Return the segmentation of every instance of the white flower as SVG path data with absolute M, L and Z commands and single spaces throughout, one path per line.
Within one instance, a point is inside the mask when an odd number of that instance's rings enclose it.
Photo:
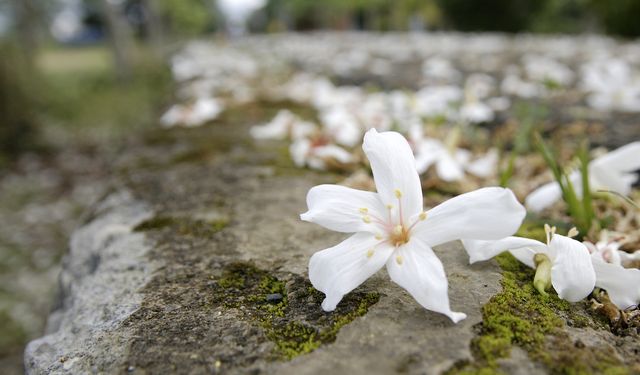
M 391 279 L 409 292 L 423 307 L 447 315 L 454 323 L 465 318 L 465 314 L 451 311 L 448 298 L 448 283 L 442 264 L 433 252 L 432 247 L 461 238 L 470 238 L 486 240 L 498 239 L 515 232 L 523 219 L 525 212 L 510 190 L 496 187 L 480 189 L 454 198 L 424 213 L 421 187 L 413 155 L 408 143 L 398 132 L 378 132 L 373 128 L 365 134 L 363 148 L 370 162 L 378 193 L 367 192 L 336 185 L 319 185 L 310 190 L 307 197 L 309 211 L 301 215 L 302 220 L 313 222 L 335 231 L 355 234 L 336 246 L 315 253 L 310 260 L 309 277 L 314 287 L 327 294 L 322 306 L 325 311 L 332 311 L 344 296 L 386 265 Z
M 583 80 L 582 85 L 590 94 L 587 98 L 587 103 L 593 108 L 604 111 L 615 110 L 627 112 L 636 112 L 640 111 L 640 82 L 634 74 L 632 67 L 625 61 L 618 59 L 601 59 L 587 63 L 583 67 Z
M 640 168 L 640 142 L 633 142 L 597 158 L 591 161 L 588 166 L 590 187 L 592 191 L 605 190 L 609 190 L 624 195 L 629 195 L 633 184 L 639 177 L 632 172 Z M 528 195 L 525 201 L 526 207 L 533 211 L 540 211 L 548 207 L 561 198 L 562 194 L 559 184 L 556 182 L 551 182 L 540 187 Z M 581 185 L 582 187 L 581 175 L 578 171 L 574 171 L 569 177 L 574 188 L 579 196 L 582 196 Z
M 531 239 L 516 237 L 509 237 L 496 241 L 464 240 L 463 243 L 470 257 L 470 263 L 487 260 L 503 252 L 508 251 L 520 261 L 530 267 L 538 270 L 534 284 L 539 291 L 543 294 L 549 280 L 559 297 L 571 302 L 577 302 L 591 293 L 596 282 L 596 276 L 589 252 L 585 245 L 571 238 L 554 233 L 556 229 L 545 226 L 547 233 L 547 244 Z M 536 285 L 539 279 L 542 285 Z
M 620 309 L 625 309 L 640 303 L 640 269 L 629 269 L 625 268 L 620 265 L 606 262 L 592 254 L 592 262 L 596 277 L 595 285 L 600 288 L 605 289 L 611 301 Z
M 301 120 L 298 116 L 287 110 L 280 110 L 274 118 L 270 122 L 263 125 L 254 126 L 249 130 L 252 137 L 256 139 L 268 139 L 283 140 L 288 138 L 295 139 L 308 136 L 318 129 L 313 123 Z
M 335 162 L 339 164 L 348 164 L 355 161 L 353 155 L 339 146 L 329 143 L 321 137 L 317 137 L 317 139 L 309 138 L 303 138 L 295 139 L 289 148 L 290 154 L 296 166 L 303 167 L 306 165 L 313 169 L 320 170 L 327 170 L 328 163 Z
M 590 242 L 583 242 L 591 254 L 593 264 L 596 274 L 596 286 L 606 290 L 612 302 L 621 309 L 625 309 L 631 306 L 636 305 L 640 302 L 640 270 L 623 268 L 623 264 L 629 261 L 640 259 L 640 251 L 630 254 L 626 252 L 619 250 L 620 244 L 614 239 L 610 239 L 607 231 L 601 232 L 601 240 L 594 244 Z
M 174 105 L 162 116 L 160 120 L 163 127 L 172 127 L 178 125 L 182 125 L 188 127 L 196 127 L 215 119 L 223 111 L 224 107 L 220 101 L 214 98 L 206 97 L 198 98 L 192 105 Z
M 492 175 L 496 170 L 498 159 L 498 150 L 492 149 L 483 156 L 472 161 L 472 153 L 468 150 L 455 147 L 456 139 L 451 139 L 447 140 L 446 144 L 436 139 L 424 137 L 421 130 L 421 126 L 411 128 L 412 140 L 416 155 L 416 165 L 419 175 L 425 172 L 434 164 L 438 175 L 442 180 L 450 182 L 462 180 L 465 175 L 465 171 L 482 178 L 486 178 Z M 454 129 L 449 136 L 454 138 L 458 130 Z
M 637 258 L 640 259 L 640 252 L 632 254 L 619 250 L 622 244 L 618 241 L 624 238 L 623 236 L 616 238 L 612 238 L 610 233 L 606 230 L 603 230 L 600 234 L 600 240 L 595 243 L 587 241 L 583 242 L 591 254 L 592 258 L 600 260 L 607 263 L 623 266 L 623 262 L 632 261 Z
M 339 144 L 348 147 L 353 147 L 359 143 L 362 137 L 363 130 L 356 118 L 343 107 L 335 107 L 326 111 L 325 111 L 320 114 L 322 125 L 326 133 L 331 134 L 333 139 Z

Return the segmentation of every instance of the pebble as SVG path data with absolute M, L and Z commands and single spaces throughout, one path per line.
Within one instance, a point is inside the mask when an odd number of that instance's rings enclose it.
M 266 297 L 266 301 L 270 303 L 277 303 L 283 300 L 283 295 L 279 293 L 275 293 L 273 294 L 267 294 Z

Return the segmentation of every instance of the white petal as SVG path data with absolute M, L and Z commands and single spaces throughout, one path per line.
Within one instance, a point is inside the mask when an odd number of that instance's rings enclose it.
M 472 174 L 479 177 L 485 178 L 493 175 L 496 170 L 498 159 L 498 152 L 496 149 L 492 149 L 487 152 L 487 154 L 475 160 L 468 165 L 466 169 Z
M 462 194 L 443 203 L 428 211 L 426 220 L 419 222 L 414 229 L 414 235 L 419 237 L 432 247 L 447 242 L 459 239 L 497 240 L 514 234 L 520 226 L 526 213 L 525 209 L 517 200 L 511 190 L 498 187 L 489 187 Z
M 396 132 L 385 132 L 379 133 L 374 129 L 370 129 L 364 136 L 363 149 L 370 162 L 377 190 L 384 205 L 390 204 L 398 208 L 399 203 L 396 195 L 397 191 L 401 192 L 401 202 L 405 221 L 423 210 L 423 202 L 421 186 L 416 167 L 414 156 L 408 143 L 404 137 Z
M 640 141 L 636 141 L 628 144 L 597 158 L 590 163 L 590 166 L 593 166 L 604 169 L 612 169 L 621 172 L 631 172 L 640 169 Z
M 326 311 L 333 311 L 344 295 L 350 292 L 383 267 L 393 251 L 393 247 L 387 243 L 376 246 L 380 241 L 375 239 L 373 235 L 366 233 L 357 233 L 336 246 L 317 252 L 311 257 L 309 265 L 309 278 L 314 287 L 327 295 L 321 306 Z
M 570 302 L 576 302 L 586 297 L 593 290 L 596 280 L 596 276 L 589 252 L 585 245 L 573 239 L 560 235 L 554 234 L 549 245 L 550 253 L 555 253 L 555 257 L 551 271 L 551 280 L 553 286 L 560 298 L 564 299 Z
M 547 246 L 543 243 L 532 239 L 517 237 L 509 237 L 495 241 L 471 240 L 463 240 L 463 244 L 470 258 L 470 263 L 487 260 L 496 256 L 505 251 L 510 251 L 519 261 L 534 269 L 534 263 L 533 258 L 536 253 L 546 253 Z
M 640 260 L 640 250 L 636 250 L 635 252 L 631 252 L 631 253 L 624 251 L 620 250 L 616 250 L 617 254 L 617 257 L 621 259 L 619 260 L 622 262 L 630 262 L 638 260 Z
M 417 145 L 416 166 L 417 170 L 419 174 L 426 172 L 426 170 L 442 156 L 442 154 L 447 152 L 443 145 L 439 141 L 430 139 L 424 139 Z
M 290 145 L 289 150 L 290 154 L 295 165 L 299 167 L 304 167 L 307 161 L 309 153 L 311 149 L 311 141 L 305 138 L 301 138 L 296 140 Z
M 449 304 L 448 291 L 448 282 L 441 262 L 429 246 L 418 239 L 412 238 L 409 243 L 397 249 L 387 261 L 387 269 L 392 280 L 408 291 L 416 300 L 421 305 L 427 309 L 444 314 L 450 318 L 455 324 L 466 317 L 465 313 L 452 312 Z
M 308 211 L 300 216 L 302 220 L 312 222 L 334 231 L 350 233 L 361 232 L 367 232 L 376 234 L 383 233 L 383 229 L 378 221 L 383 219 L 387 213 L 376 193 L 354 189 L 338 185 L 331 185 L 325 184 L 316 186 L 310 189 L 307 195 Z
M 550 182 L 538 188 L 532 192 L 526 197 L 525 202 L 526 207 L 533 212 L 537 212 L 541 211 L 550 206 L 557 201 L 562 198 L 562 192 L 560 186 L 557 182 Z
M 636 269 L 628 269 L 612 264 L 596 260 L 592 260 L 596 275 L 596 286 L 606 290 L 612 302 L 621 309 L 625 309 L 634 305 L 640 304 L 640 270 Z
M 443 152 L 436 165 L 438 176 L 443 180 L 449 182 L 462 180 L 464 177 L 464 171 L 462 165 L 456 160 L 447 152 Z
M 592 191 L 603 190 L 610 190 L 623 195 L 628 195 L 630 192 L 633 184 L 637 179 L 637 175 L 633 174 L 625 173 L 615 169 L 612 165 L 603 163 L 599 164 L 592 163 L 589 167 L 590 181 Z M 636 157 L 640 160 L 640 155 Z
M 346 151 L 346 150 L 339 146 L 331 144 L 314 148 L 314 156 L 318 157 L 322 159 L 334 159 L 340 163 L 346 164 L 353 162 L 353 158 L 352 154 Z

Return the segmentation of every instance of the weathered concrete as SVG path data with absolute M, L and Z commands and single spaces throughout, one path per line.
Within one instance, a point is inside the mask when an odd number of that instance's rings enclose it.
M 449 276 L 452 309 L 468 313 L 468 318 L 455 326 L 444 316 L 424 310 L 405 292 L 390 281 L 384 269 L 347 297 L 334 313 L 324 313 L 319 306 L 323 296 L 311 288 L 306 276 L 309 257 L 316 251 L 336 244 L 346 236 L 299 220 L 299 213 L 305 211 L 305 194 L 312 185 L 337 182 L 338 176 L 294 169 L 281 153 L 277 144 L 265 144 L 257 148 L 246 142 L 246 123 L 255 123 L 267 113 L 244 114 L 243 121 L 224 121 L 199 129 L 156 134 L 140 144 L 134 144 L 116 164 L 122 169 L 114 191 L 98 205 L 88 222 L 74 234 L 61 276 L 60 304 L 50 317 L 46 336 L 30 343 L 24 355 L 28 373 L 240 373 L 314 374 L 319 373 L 381 374 L 396 373 L 438 374 L 464 362 L 473 362 L 472 341 L 479 333 L 482 305 L 500 290 L 500 268 L 491 262 L 470 266 L 460 243 L 451 243 L 435 248 Z M 510 359 L 500 360 L 500 366 L 508 372 L 523 373 L 546 370 L 526 357 L 526 352 L 516 349 Z M 612 333 L 603 331 L 602 336 L 611 342 Z
M 326 370 L 357 373 L 418 372 L 438 373 L 460 360 L 471 359 L 469 344 L 474 334 L 473 325 L 481 321 L 480 306 L 499 290 L 499 269 L 490 263 L 469 267 L 463 249 L 455 242 L 436 249 L 449 275 L 451 304 L 455 310 L 467 312 L 469 318 L 455 326 L 444 316 L 424 310 L 408 294 L 391 282 L 383 269 L 354 293 L 353 302 L 370 291 L 379 293 L 379 301 L 368 308 L 368 313 L 343 327 L 333 343 L 324 344 L 318 349 L 287 362 L 274 354 L 275 343 L 265 335 L 265 329 L 244 306 L 230 306 L 217 288 L 225 268 L 236 262 L 245 262 L 283 281 L 289 304 L 285 319 L 320 329 L 331 314 L 322 312 L 320 307 L 321 295 L 297 297 L 311 285 L 305 280 L 308 260 L 313 252 L 334 245 L 345 236 L 299 220 L 307 190 L 315 184 L 335 181 L 335 176 L 296 171 L 279 165 L 273 152 L 252 152 L 247 147 L 239 146 L 227 152 L 213 152 L 205 161 L 173 164 L 127 172 L 116 193 L 109 195 L 96 210 L 91 220 L 74 234 L 61 278 L 61 304 L 50 317 L 46 336 L 30 343 L 25 354 L 28 373 L 117 372 L 127 370 L 144 373 L 173 371 L 188 373 L 265 371 L 283 373 L 314 373 Z M 333 314 L 347 313 L 351 302 L 347 299 L 345 310 Z M 221 126 L 217 134 L 227 131 Z

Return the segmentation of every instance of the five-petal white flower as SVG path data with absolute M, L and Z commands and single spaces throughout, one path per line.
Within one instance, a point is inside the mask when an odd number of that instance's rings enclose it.
M 411 148 L 405 138 L 395 132 L 378 133 L 374 128 L 365 134 L 363 148 L 371 165 L 378 193 L 357 190 L 337 185 L 321 185 L 311 188 L 307 197 L 308 211 L 300 216 L 302 220 L 313 222 L 335 231 L 355 234 L 336 246 L 315 253 L 310 260 L 309 277 L 314 287 L 327 295 L 321 306 L 326 311 L 333 311 L 344 295 L 353 290 L 385 265 L 392 280 L 408 291 L 424 308 L 447 315 L 454 323 L 464 319 L 466 314 L 450 311 L 447 280 L 442 264 L 433 251 L 434 246 L 457 239 L 495 240 L 513 234 L 521 224 L 526 212 L 510 190 L 496 187 L 484 188 L 458 196 L 425 212 L 420 182 Z
M 589 179 L 591 190 L 595 191 L 600 190 L 609 190 L 624 195 L 628 195 L 631 190 L 633 184 L 639 177 L 632 172 L 640 168 L 640 142 L 633 142 L 592 160 L 588 165 Z M 563 196 L 558 182 L 551 182 L 542 186 L 535 190 L 526 197 L 525 204 L 527 208 L 533 211 L 540 211 L 548 207 Z M 577 194 L 581 195 L 581 174 L 577 170 L 570 174 L 569 178 Z
M 535 259 L 537 254 L 544 254 L 547 260 L 551 262 L 550 280 L 559 297 L 570 302 L 576 302 L 588 296 L 592 291 L 596 282 L 596 276 L 589 252 L 585 245 L 580 242 L 568 237 L 553 233 L 554 231 L 547 230 L 547 244 L 532 239 L 517 237 L 508 237 L 497 241 L 463 240 L 463 244 L 470 257 L 470 263 L 487 260 L 503 252 L 508 251 L 521 262 L 532 268 L 538 267 Z

